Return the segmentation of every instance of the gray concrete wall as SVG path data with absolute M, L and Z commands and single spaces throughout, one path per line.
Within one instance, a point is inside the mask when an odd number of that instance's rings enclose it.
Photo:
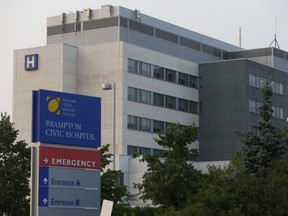
M 245 72 L 245 62 L 241 61 L 228 61 L 224 63 L 201 64 L 199 67 L 199 74 L 201 78 L 200 91 L 201 111 L 199 119 L 200 131 L 200 160 L 229 160 L 239 144 L 235 131 L 246 127 L 248 120 L 247 85 L 247 76 Z
M 240 138 L 235 131 L 243 131 L 247 129 L 251 129 L 253 124 L 259 121 L 259 115 L 256 113 L 249 112 L 249 100 L 255 101 L 260 103 L 262 94 L 260 88 L 249 86 L 249 74 L 264 78 L 268 78 L 272 81 L 283 84 L 284 94 L 273 93 L 272 98 L 272 106 L 280 107 L 284 109 L 284 115 L 282 119 L 276 118 L 272 118 L 274 126 L 278 127 L 282 125 L 287 125 L 286 119 L 288 115 L 287 110 L 287 97 L 288 75 L 287 73 L 268 66 L 263 65 L 250 60 L 241 59 L 235 60 L 202 64 L 199 65 L 199 74 L 201 78 L 199 97 L 202 109 L 199 117 L 200 133 L 200 158 L 202 161 L 225 160 L 230 160 L 240 144 Z

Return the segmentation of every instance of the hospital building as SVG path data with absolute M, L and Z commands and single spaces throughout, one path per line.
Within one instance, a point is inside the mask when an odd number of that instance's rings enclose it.
M 131 156 L 135 153 L 144 154 L 158 154 L 165 151 L 153 141 L 171 124 L 189 125 L 194 124 L 199 128 L 198 138 L 190 147 L 198 149 L 199 155 L 190 158 L 196 168 L 204 170 L 207 164 L 227 164 L 241 143 L 236 131 L 249 129 L 259 118 L 257 107 L 260 107 L 262 79 L 267 78 L 271 79 L 273 92 L 272 100 L 273 110 L 273 123 L 277 126 L 287 124 L 288 110 L 288 52 L 274 47 L 259 48 L 248 50 L 178 26 L 121 6 L 104 5 L 97 9 L 88 9 L 62 14 L 47 18 L 47 44 L 40 47 L 34 47 L 14 51 L 13 120 L 19 132 L 19 139 L 24 139 L 32 146 L 37 144 L 31 142 L 32 91 L 42 89 L 100 97 L 102 105 L 101 112 L 101 145 L 109 143 L 111 152 L 115 154 L 115 160 L 110 167 L 121 171 L 121 184 L 126 184 L 132 194 L 137 194 L 132 184 L 140 181 L 146 169 L 145 165 Z

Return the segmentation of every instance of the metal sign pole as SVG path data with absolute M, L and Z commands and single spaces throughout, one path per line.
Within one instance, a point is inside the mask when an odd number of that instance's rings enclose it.
M 31 168 L 31 184 L 32 182 L 31 191 L 31 198 L 30 203 L 31 201 L 30 214 L 32 216 L 38 216 L 38 169 L 39 151 L 39 147 L 32 147 Z

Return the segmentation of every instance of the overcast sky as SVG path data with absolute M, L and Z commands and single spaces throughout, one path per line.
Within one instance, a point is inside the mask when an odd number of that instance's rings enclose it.
M 239 44 L 239 29 L 241 26 L 242 34 L 242 47 L 248 49 L 268 47 L 273 40 L 276 32 L 277 34 L 277 40 L 281 49 L 288 51 L 288 0 L 183 0 L 174 1 L 166 0 L 74 0 L 0 0 L 0 25 L 1 29 L 0 34 L 0 58 L 1 69 L 0 84 L 0 112 L 5 112 L 12 114 L 13 65 L 13 50 L 41 46 L 46 46 L 46 18 L 50 16 L 54 16 L 71 11 L 82 10 L 88 8 L 97 9 L 106 4 L 110 4 L 115 6 L 119 5 L 133 10 L 138 9 L 142 13 L 183 27 L 238 46 Z

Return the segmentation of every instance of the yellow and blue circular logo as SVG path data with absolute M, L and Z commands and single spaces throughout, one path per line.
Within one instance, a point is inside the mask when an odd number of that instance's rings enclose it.
M 46 98 L 47 105 L 49 112 L 54 113 L 56 115 L 60 115 L 60 98 L 55 98 L 48 96 Z

